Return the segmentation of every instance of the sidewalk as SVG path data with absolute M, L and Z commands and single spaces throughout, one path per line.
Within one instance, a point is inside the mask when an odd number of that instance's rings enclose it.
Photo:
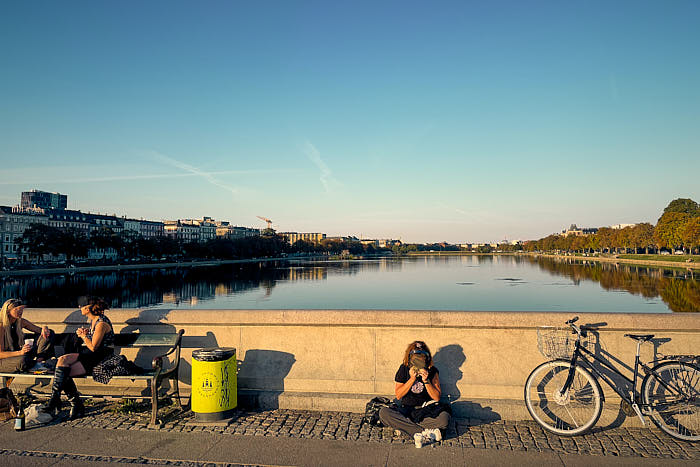
M 362 425 L 360 414 L 279 410 L 263 412 L 243 412 L 228 426 L 195 426 L 190 413 L 171 421 L 162 430 L 148 430 L 143 414 L 115 414 L 99 405 L 92 408 L 90 414 L 80 420 L 14 432 L 10 422 L 0 425 L 0 464 L 9 466 L 56 465 L 113 465 L 122 463 L 177 466 L 222 465 L 423 465 L 500 466 L 507 465 L 618 466 L 697 465 L 700 458 L 700 443 L 679 443 L 657 431 L 646 428 L 609 430 L 574 438 L 561 438 L 547 434 L 530 422 L 495 422 L 486 424 L 475 420 L 455 420 L 442 444 L 416 449 L 411 441 L 393 437 L 392 430 Z

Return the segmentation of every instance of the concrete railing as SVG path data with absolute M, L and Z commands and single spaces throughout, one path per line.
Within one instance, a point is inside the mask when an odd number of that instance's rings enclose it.
M 108 312 L 117 332 L 174 332 L 181 328 L 186 330 L 180 376 L 185 393 L 189 393 L 191 351 L 200 347 L 228 346 L 237 348 L 239 398 L 243 403 L 271 407 L 362 412 L 366 402 L 375 395 L 393 395 L 395 374 L 407 345 L 415 339 L 424 340 L 432 351 L 444 394 L 449 396 L 458 415 L 479 418 L 529 419 L 523 403 L 523 385 L 530 371 L 545 359 L 537 349 L 537 326 L 562 324 L 574 313 L 314 310 L 147 310 L 115 309 Z M 626 333 L 652 333 L 665 339 L 643 346 L 642 356 L 649 361 L 656 354 L 700 354 L 700 314 L 580 314 L 580 323 L 607 323 L 596 336 L 598 352 L 613 354 L 628 366 L 634 361 L 635 343 L 622 335 Z M 24 316 L 37 324 L 47 324 L 57 331 L 71 330 L 85 322 L 78 311 L 61 309 L 27 309 Z M 618 416 L 619 398 L 603 383 L 609 422 Z M 152 354 L 126 354 L 146 367 Z

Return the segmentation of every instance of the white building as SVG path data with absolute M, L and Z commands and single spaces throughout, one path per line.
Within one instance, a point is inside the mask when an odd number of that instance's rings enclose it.
M 0 206 L 0 266 L 6 265 L 8 261 L 27 261 L 27 254 L 21 252 L 15 240 L 22 236 L 25 230 L 32 224 L 41 224 L 48 225 L 48 217 L 37 212 L 24 211 L 19 208 L 13 208 L 6 206 Z

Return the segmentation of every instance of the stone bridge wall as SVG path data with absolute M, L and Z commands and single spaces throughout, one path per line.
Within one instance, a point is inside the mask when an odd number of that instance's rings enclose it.
M 315 310 L 149 310 L 116 309 L 108 312 L 117 332 L 173 332 L 186 329 L 180 377 L 185 393 L 189 394 L 191 351 L 200 347 L 228 346 L 237 348 L 239 400 L 244 404 L 271 407 L 362 412 L 366 402 L 374 395 L 393 395 L 393 378 L 407 345 L 415 339 L 424 340 L 430 348 L 439 371 L 443 393 L 449 396 L 458 415 L 479 418 L 529 419 L 522 400 L 524 382 L 532 369 L 545 360 L 537 348 L 537 326 L 562 324 L 574 313 Z M 700 314 L 642 314 L 590 313 L 580 315 L 579 324 L 607 323 L 596 336 L 598 352 L 614 354 L 629 366 L 633 361 L 635 342 L 622 336 L 626 333 L 652 333 L 663 339 L 642 347 L 642 357 L 648 360 L 656 354 L 700 354 Z M 57 331 L 72 330 L 85 321 L 78 311 L 64 309 L 26 309 L 25 317 L 37 324 L 47 324 Z M 601 382 L 606 394 L 606 416 L 611 421 L 618 416 L 619 401 L 611 390 Z M 143 366 L 148 366 L 153 352 L 127 354 Z

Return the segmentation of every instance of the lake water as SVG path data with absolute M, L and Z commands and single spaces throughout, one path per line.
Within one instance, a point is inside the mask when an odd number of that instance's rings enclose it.
M 692 273 L 679 270 L 609 264 L 570 262 L 520 256 L 479 255 L 475 256 L 435 256 L 346 261 L 289 261 L 203 267 L 6 278 L 0 280 L 3 298 L 22 297 L 33 307 L 74 307 L 79 295 L 94 294 L 108 298 L 114 308 L 287 309 L 386 309 L 411 310 L 520 311 L 611 312 L 656 313 L 700 311 L 700 283 Z

